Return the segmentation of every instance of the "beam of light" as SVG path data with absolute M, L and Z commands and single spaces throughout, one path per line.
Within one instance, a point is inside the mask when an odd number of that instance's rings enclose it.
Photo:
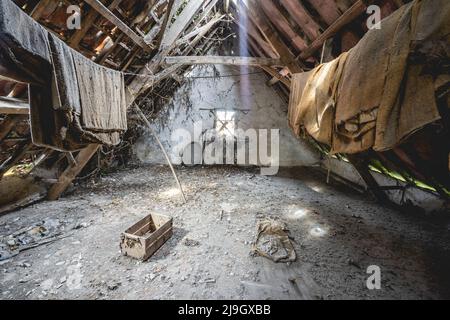
M 247 13 L 247 1 L 243 0 L 239 1 L 237 6 L 239 10 L 238 11 L 238 16 L 239 22 L 242 27 L 239 30 L 239 54 L 241 57 L 249 55 L 248 40 L 248 27 L 249 21 Z M 240 90 L 241 100 L 244 108 L 251 108 L 250 92 L 249 66 L 242 65 L 240 68 L 241 77 L 240 75 Z

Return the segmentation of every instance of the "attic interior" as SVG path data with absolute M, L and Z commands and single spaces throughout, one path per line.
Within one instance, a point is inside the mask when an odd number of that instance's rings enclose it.
M 0 300 L 33 299 L 187 299 L 276 300 L 337 299 L 450 299 L 450 94 L 450 2 L 442 0 L 7 0 L 0 1 Z M 380 283 L 368 281 L 374 265 L 381 273 Z

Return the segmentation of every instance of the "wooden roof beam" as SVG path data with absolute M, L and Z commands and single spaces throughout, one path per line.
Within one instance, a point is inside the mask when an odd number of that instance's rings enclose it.
M 92 25 L 95 21 L 100 15 L 99 14 L 96 10 L 92 9 L 91 9 L 83 19 L 83 21 L 81 29 L 76 30 L 75 33 L 70 37 L 71 38 L 67 41 L 70 47 L 77 49 L 80 42 L 92 26 Z M 109 10 L 112 11 L 118 7 L 122 0 L 114 0 L 108 7 Z
M 309 39 L 313 40 L 320 36 L 320 27 L 310 15 L 304 7 L 300 1 L 294 0 L 281 0 L 280 2 L 289 13 L 293 19 L 303 31 Z
M 23 100 L 14 98 L 2 97 L 0 97 L 0 113 L 3 114 L 29 115 L 29 104 Z
M 176 41 L 191 22 L 200 9 L 202 5 L 207 1 L 203 0 L 190 0 L 171 26 L 165 31 L 161 44 L 163 48 L 169 47 Z
M 239 2 L 239 8 L 240 8 L 246 11 L 242 14 L 248 14 L 249 18 L 253 21 L 263 35 L 268 41 L 271 46 L 280 57 L 281 62 L 288 67 L 291 73 L 298 73 L 303 71 L 298 61 L 295 61 L 295 57 L 286 44 L 279 38 L 278 34 L 267 19 L 266 15 L 256 2 L 255 0 L 247 0 L 248 6 L 241 0 Z
M 211 64 L 234 65 L 259 66 L 278 66 L 282 63 L 278 59 L 264 58 L 245 57 L 227 56 L 169 56 L 164 59 L 165 63 L 170 65 L 173 64 L 196 65 Z
M 294 31 L 289 22 L 283 15 L 279 10 L 272 0 L 262 0 L 258 1 L 266 15 L 266 16 L 272 23 L 286 38 L 290 40 L 293 46 L 299 51 L 306 49 L 307 45 L 304 39 Z
M 365 12 L 369 4 L 375 2 L 375 0 L 358 0 L 343 14 L 330 26 L 316 39 L 313 41 L 314 42 L 295 59 L 300 60 L 305 60 L 312 56 L 317 50 L 321 48 L 325 40 L 333 36 L 337 33 L 342 30 L 343 27 L 347 25 L 353 21 L 363 13 Z
M 105 18 L 116 26 L 121 31 L 125 34 L 145 51 L 149 51 L 153 49 L 153 47 L 147 44 L 142 37 L 137 34 L 130 28 L 120 19 L 115 15 L 105 6 L 101 2 L 97 0 L 83 0 L 87 3 L 95 10 L 99 13 Z

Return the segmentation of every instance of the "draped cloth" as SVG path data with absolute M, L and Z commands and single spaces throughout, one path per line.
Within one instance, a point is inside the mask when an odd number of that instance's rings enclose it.
M 63 151 L 71 151 L 78 150 L 92 143 L 116 145 L 120 142 L 120 134 L 127 130 L 126 112 L 127 108 L 124 77 L 122 73 L 101 66 L 88 59 L 69 47 L 55 35 L 50 33 L 26 14 L 10 0 L 1 0 L 0 5 L 0 73 L 14 80 L 29 83 L 30 118 L 33 143 Z
M 370 30 L 353 49 L 330 62 L 320 65 L 305 75 L 299 74 L 293 76 L 289 112 L 289 125 L 297 135 L 304 129 L 317 140 L 330 145 L 333 153 L 357 153 L 372 148 L 377 151 L 389 150 L 401 143 L 413 133 L 427 125 L 441 119 L 436 102 L 435 93 L 444 86 L 449 86 L 450 44 L 450 2 L 446 0 L 416 0 L 403 6 L 381 22 L 381 29 Z

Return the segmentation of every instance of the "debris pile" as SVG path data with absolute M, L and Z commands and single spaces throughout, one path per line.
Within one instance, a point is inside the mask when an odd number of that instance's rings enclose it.
M 21 229 L 9 235 L 0 237 L 0 261 L 8 259 L 16 255 L 25 250 L 33 248 L 59 239 L 62 234 L 62 231 L 65 229 L 64 224 L 57 219 L 48 219 Z

